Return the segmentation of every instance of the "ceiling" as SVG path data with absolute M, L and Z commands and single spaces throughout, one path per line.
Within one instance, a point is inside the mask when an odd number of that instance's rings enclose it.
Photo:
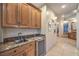
M 31 3 L 34 5 L 39 8 L 40 8 L 45 4 L 43 3 Z
M 48 3 L 47 6 L 49 8 L 54 11 L 54 12 L 57 16 L 70 13 L 71 11 L 77 9 L 78 5 L 77 3 Z M 66 5 L 66 7 L 65 8 L 61 8 L 62 5 Z
M 57 17 L 60 17 L 61 15 L 65 15 L 67 18 L 73 15 L 74 15 L 76 14 L 72 13 L 72 11 L 78 8 L 78 3 L 32 3 L 39 8 L 40 8 L 44 5 L 47 5 L 48 8 L 54 12 Z M 65 8 L 61 8 L 62 5 L 66 5 L 66 7 Z

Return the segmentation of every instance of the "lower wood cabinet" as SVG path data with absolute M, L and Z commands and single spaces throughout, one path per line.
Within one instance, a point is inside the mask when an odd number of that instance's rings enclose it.
M 23 50 L 23 52 L 18 53 L 16 56 L 26 56 L 26 54 Z
M 27 56 L 34 56 L 35 54 L 35 42 L 33 42 L 27 45 L 27 49 L 25 51 Z
M 68 34 L 68 38 L 75 40 L 76 40 L 76 32 L 69 32 Z
M 30 42 L 26 44 L 19 47 L 17 47 L 13 49 L 7 50 L 9 51 L 5 51 L 1 53 L 0 52 L 0 56 L 35 56 L 35 41 L 31 41 L 33 42 Z

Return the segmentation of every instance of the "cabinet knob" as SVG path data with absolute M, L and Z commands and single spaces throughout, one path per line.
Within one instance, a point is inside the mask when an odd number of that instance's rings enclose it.
M 32 44 L 28 45 L 31 46 L 32 46 Z
M 16 52 L 16 51 L 17 50 L 13 51 Z

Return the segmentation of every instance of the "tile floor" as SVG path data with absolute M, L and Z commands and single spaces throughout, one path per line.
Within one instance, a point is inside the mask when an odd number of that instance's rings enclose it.
M 76 47 L 76 43 L 75 45 L 76 41 L 77 40 L 74 40 L 66 38 L 58 38 L 57 44 L 51 49 L 50 49 L 46 55 L 47 56 L 78 56 L 79 54 L 79 52 L 77 48 Z

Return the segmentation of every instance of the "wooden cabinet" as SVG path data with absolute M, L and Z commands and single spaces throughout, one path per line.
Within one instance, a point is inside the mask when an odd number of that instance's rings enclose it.
M 3 10 L 2 8 L 3 14 L 2 12 L 3 17 L 2 20 L 3 18 L 2 22 L 2 26 L 5 27 L 17 27 L 18 14 L 17 12 L 18 10 L 18 5 L 16 4 L 11 3 L 7 4 L 3 4 Z
M 32 18 L 31 23 L 32 28 L 36 28 L 36 12 L 35 8 L 31 7 L 31 16 L 32 17 L 31 20 Z
M 41 28 L 41 11 L 40 11 L 37 9 L 32 7 L 31 11 L 32 9 L 31 13 L 32 11 L 32 22 L 31 20 L 32 24 L 32 27 L 35 28 Z
M 25 46 L 21 46 L 14 48 L 3 52 L 1 53 L 0 54 L 0 55 L 5 56 L 13 56 L 18 55 L 18 54 L 23 52 L 26 48 Z
M 31 15 L 30 17 L 31 13 L 30 15 L 30 9 L 28 4 L 19 4 L 19 8 L 20 6 L 19 11 L 19 13 L 20 17 L 19 15 L 20 23 L 20 27 L 25 28 L 29 28 L 30 26 L 30 21 Z
M 14 56 L 26 56 L 26 55 L 25 51 L 23 51 L 19 53 Z
M 5 3 L 7 4 L 2 4 L 2 20 L 3 18 L 2 23 L 2 27 L 12 27 L 17 28 L 15 27 L 20 28 L 40 28 L 41 26 L 41 11 L 37 8 L 35 7 L 31 4 L 24 4 L 10 3 Z
M 0 6 L 0 28 L 1 26 L 1 12 L 2 14 L 1 9 L 1 3 Z
M 27 49 L 25 51 L 27 56 L 35 56 L 35 41 L 32 42 L 28 44 L 27 45 Z
M 12 49 L 5 51 L 1 53 L 0 52 L 0 56 L 35 56 L 35 41 L 31 41 L 33 42 L 30 42 L 26 44 Z
M 73 31 L 68 33 L 68 38 L 75 40 L 76 40 L 76 30 L 75 32 Z
M 37 10 L 36 10 L 36 26 L 37 28 L 41 28 L 41 11 Z

